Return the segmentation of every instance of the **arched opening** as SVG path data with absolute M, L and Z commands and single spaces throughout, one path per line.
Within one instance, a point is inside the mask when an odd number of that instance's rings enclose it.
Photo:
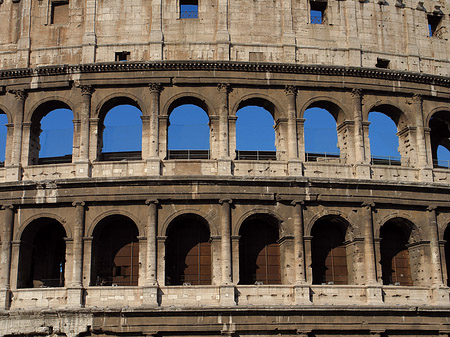
M 241 102 L 236 113 L 237 118 L 236 123 L 236 160 L 276 160 L 276 132 L 274 129 L 274 118 L 275 108 L 273 104 L 263 99 L 251 99 Z
M 349 284 L 347 260 L 347 251 L 345 243 L 345 238 L 348 225 L 346 221 L 337 216 L 326 216 L 316 221 L 313 226 L 311 231 L 312 239 L 311 245 L 313 284 L 333 284 L 340 285 Z
M 409 286 L 413 285 L 411 274 L 409 251 L 407 247 L 409 240 L 412 226 L 404 219 L 395 218 L 390 220 L 383 225 L 380 230 L 380 238 L 381 236 L 380 248 L 382 272 L 382 280 L 384 285 L 396 285 Z
M 372 164 L 379 165 L 400 165 L 399 140 L 397 133 L 397 126 L 393 119 L 388 115 L 384 113 L 376 111 L 371 111 L 369 114 L 368 119 L 370 123 L 369 128 L 370 151 L 371 151 Z
M 202 217 L 192 214 L 186 214 L 178 217 L 171 223 L 167 231 L 165 263 L 165 267 L 166 277 L 165 281 L 166 285 L 210 285 L 212 280 L 211 265 L 211 254 L 210 233 L 207 222 Z
M 44 164 L 67 163 L 72 162 L 73 136 L 73 113 L 68 105 L 59 101 L 49 101 L 38 107 L 33 114 L 31 121 L 29 151 L 29 165 Z
M 430 130 L 431 146 L 433 163 L 434 167 L 441 167 L 450 168 L 450 112 L 445 111 L 441 111 L 434 114 L 430 120 L 429 124 L 431 131 Z
M 119 97 L 110 100 L 102 106 L 100 113 L 99 140 L 100 143 L 98 148 L 101 149 L 101 160 L 105 161 L 128 160 L 140 160 L 142 156 L 142 119 L 141 121 L 142 112 L 138 104 L 132 99 L 125 97 Z
M 91 285 L 102 286 L 137 286 L 139 273 L 139 253 L 138 230 L 134 222 L 126 216 L 118 215 L 111 215 L 102 220 L 96 227 L 93 234 L 92 253 Z
M 7 129 L 8 119 L 6 114 L 1 110 L 0 111 L 0 167 L 2 167 L 5 165 L 6 155 L 6 149 L 7 133 Z
M 239 232 L 240 237 L 239 246 L 239 264 L 240 284 L 248 285 L 255 284 L 281 284 L 280 251 L 279 242 L 279 224 L 277 220 L 267 215 L 259 214 L 251 217 L 243 222 Z
M 447 227 L 444 233 L 444 237 L 445 243 L 444 247 L 445 255 L 445 262 L 447 274 L 447 286 L 450 286 L 450 225 L 447 225 Z
M 168 146 L 168 159 L 210 159 L 210 131 L 208 111 L 207 105 L 200 99 L 193 97 L 185 97 L 179 99 L 172 103 L 169 109 Z
M 337 124 L 343 122 L 343 112 L 338 106 L 330 102 L 324 101 L 318 101 L 310 105 L 304 112 L 303 117 L 305 119 L 304 128 L 305 161 L 335 161 L 339 160 L 341 153 L 345 153 L 345 149 L 341 148 L 339 138 L 344 133 L 342 129 L 337 130 Z
M 65 242 L 66 233 L 63 226 L 57 221 L 50 218 L 40 218 L 30 223 L 25 229 L 21 236 L 19 257 L 18 278 L 18 288 L 64 287 L 65 256 L 65 251 L 66 247 Z

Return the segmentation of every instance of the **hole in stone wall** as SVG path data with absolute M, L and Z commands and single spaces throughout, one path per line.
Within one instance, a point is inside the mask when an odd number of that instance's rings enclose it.
M 128 61 L 130 54 L 131 53 L 127 51 L 124 51 L 120 52 L 116 52 L 115 55 L 115 61 L 117 62 L 121 62 Z
M 440 28 L 440 24 L 442 20 L 442 16 L 434 15 L 427 15 L 428 27 L 428 36 L 431 37 L 440 35 L 438 33 L 438 32 Z
M 51 4 L 50 24 L 68 24 L 69 22 L 69 2 L 67 1 L 53 1 Z
M 390 64 L 390 60 L 389 59 L 377 58 L 377 60 L 376 67 L 379 68 L 388 69 Z
M 321 24 L 326 23 L 326 14 L 327 2 L 325 1 L 310 1 L 310 23 L 313 24 Z
M 184 19 L 188 18 L 192 18 L 193 19 L 198 18 L 198 0 L 180 0 L 180 18 Z

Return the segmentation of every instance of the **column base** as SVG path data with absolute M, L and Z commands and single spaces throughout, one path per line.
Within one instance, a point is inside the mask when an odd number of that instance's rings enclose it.
M 7 166 L 6 169 L 6 181 L 9 182 L 21 181 L 23 172 L 22 168 L 20 165 L 16 166 L 15 165 L 13 166 Z
M 219 176 L 231 176 L 232 174 L 232 161 L 229 159 L 218 159 L 217 162 L 217 171 Z
M 142 289 L 142 306 L 145 307 L 149 307 L 151 308 L 160 306 L 159 305 L 158 293 L 159 289 L 158 286 L 154 285 L 156 286 L 144 286 Z
M 161 160 L 158 158 L 151 158 L 146 160 L 146 166 L 145 171 L 147 175 L 152 176 L 160 176 L 161 174 Z
M 299 160 L 289 160 L 287 166 L 288 164 L 288 175 L 291 176 L 303 176 L 303 165 L 301 161 Z
M 436 288 L 432 288 L 432 303 L 438 305 L 450 305 L 449 289 L 444 287 L 434 287 Z
M 380 286 L 375 285 L 373 286 L 367 286 L 366 291 L 366 303 L 375 305 L 378 304 L 383 304 L 383 294 L 382 287 Z
M 88 160 L 86 161 L 79 161 L 75 163 L 75 168 L 76 176 L 77 178 L 81 178 L 90 177 L 91 175 L 91 166 Z
M 371 179 L 371 172 L 370 165 L 368 164 L 356 164 L 354 167 L 354 174 L 356 178 L 361 179 Z
M 307 305 L 312 303 L 311 298 L 311 289 L 309 285 L 295 285 L 294 288 L 294 294 L 295 304 L 298 305 Z
M 0 310 L 9 310 L 11 304 L 11 300 L 12 294 L 10 289 L 0 289 Z
M 67 306 L 70 307 L 84 307 L 85 299 L 84 301 L 84 296 L 85 292 L 83 288 L 76 287 L 74 288 L 67 288 Z
M 236 304 L 236 290 L 234 286 L 232 285 L 223 285 L 219 287 L 220 300 L 220 304 L 224 306 L 235 306 Z

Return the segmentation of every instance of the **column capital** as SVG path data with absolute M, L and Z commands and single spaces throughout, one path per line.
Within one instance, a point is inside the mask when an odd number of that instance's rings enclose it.
M 286 95 L 287 96 L 296 95 L 298 91 L 298 87 L 296 86 L 290 85 L 286 85 L 284 90 Z
M 353 88 L 351 91 L 351 93 L 352 97 L 357 98 L 361 98 L 363 95 L 363 90 L 359 88 Z
M 4 204 L 6 205 L 2 205 L 1 208 L 3 210 L 7 209 L 14 210 L 15 206 L 12 204 Z
M 157 199 L 147 199 L 146 201 L 145 199 L 145 204 L 148 205 L 154 204 L 157 205 L 159 204 L 159 200 Z
M 219 203 L 222 204 L 227 203 L 231 205 L 233 202 L 234 201 L 230 198 L 222 198 L 224 199 L 219 199 Z
M 72 204 L 72 206 L 76 207 L 79 206 L 83 207 L 85 206 L 85 202 L 83 201 L 74 201 Z
M 91 85 L 83 85 L 79 83 L 76 83 L 75 86 L 80 89 L 82 97 L 83 96 L 92 96 L 92 95 L 95 91 L 94 87 Z
M 231 84 L 225 83 L 220 83 L 218 84 L 217 85 L 217 89 L 219 92 L 228 94 L 229 93 L 233 90 L 232 89 L 230 85 Z
M 412 98 L 413 102 L 422 104 L 423 100 L 423 96 L 419 94 L 413 94 Z
M 292 200 L 290 204 L 293 206 L 296 206 L 298 204 L 303 206 L 305 205 L 305 201 L 303 200 Z
M 149 91 L 152 93 L 161 93 L 164 89 L 164 88 L 161 83 L 149 83 L 148 88 L 149 86 Z
M 436 211 L 438 207 L 439 206 L 433 205 L 429 205 L 426 210 L 429 212 Z
M 11 89 L 7 91 L 15 96 L 15 99 L 24 101 L 27 98 L 28 94 L 24 89 Z
M 374 208 L 376 204 L 374 203 L 376 202 L 370 201 L 365 201 L 360 205 L 363 207 L 367 209 L 369 209 Z

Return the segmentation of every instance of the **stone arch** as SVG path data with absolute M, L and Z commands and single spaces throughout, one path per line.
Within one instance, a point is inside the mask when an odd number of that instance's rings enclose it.
M 75 104 L 69 100 L 64 97 L 57 95 L 52 95 L 54 96 L 45 97 L 41 99 L 34 103 L 32 107 L 25 112 L 24 122 L 32 122 L 36 120 L 40 121 L 45 115 L 49 112 L 56 109 L 65 108 L 71 110 L 75 119 L 79 119 L 79 116 L 77 114 L 77 109 L 75 109 Z M 51 109 L 49 109 L 49 106 L 54 103 L 54 107 Z M 47 113 L 45 113 L 46 109 Z
M 96 217 L 95 218 L 90 225 L 86 227 L 86 236 L 88 237 L 92 237 L 93 233 L 94 233 L 95 229 L 100 222 L 110 216 L 116 215 L 120 215 L 129 218 L 136 226 L 138 230 L 139 234 L 139 236 L 144 236 L 145 234 L 145 227 L 142 223 L 139 218 L 138 218 L 132 213 L 124 210 L 120 210 L 114 209 L 116 210 L 112 210 L 106 211 L 100 214 Z
M 253 216 L 258 214 L 263 215 L 265 214 L 273 217 L 278 221 L 280 238 L 287 236 L 291 236 L 292 234 L 290 229 L 284 221 L 281 215 L 274 211 L 269 209 L 263 208 L 256 208 L 243 213 L 233 225 L 232 227 L 232 231 L 231 235 L 234 236 L 239 235 L 240 230 L 243 223 L 249 218 Z
M 33 215 L 29 217 L 24 221 L 22 223 L 17 230 L 18 231 L 15 231 L 13 236 L 14 240 L 19 240 L 22 236 L 23 232 L 28 225 L 34 221 L 41 218 L 49 218 L 54 220 L 58 222 L 63 226 L 66 233 L 66 238 L 71 238 L 72 236 L 72 232 L 70 227 L 65 218 L 53 213 L 46 212 Z
M 282 109 L 283 105 L 277 101 L 274 97 L 263 93 L 249 93 L 238 98 L 235 103 L 230 112 L 231 116 L 236 116 L 237 111 L 244 107 L 252 105 L 261 107 L 267 110 L 271 114 L 275 121 L 280 118 L 285 116 L 282 116 L 284 109 Z
M 304 232 L 306 236 L 311 236 L 311 232 L 313 227 L 316 222 L 323 218 L 328 217 L 337 217 L 341 218 L 345 222 L 347 226 L 346 233 L 346 240 L 349 241 L 354 239 L 357 234 L 357 229 L 352 223 L 347 215 L 341 211 L 336 209 L 330 209 L 326 210 L 324 209 L 313 216 L 308 222 L 305 226 Z
M 353 116 L 350 116 L 342 106 L 342 103 L 330 96 L 321 95 L 317 96 L 311 98 L 305 102 L 299 110 L 298 114 L 300 118 L 304 118 L 305 111 L 311 108 L 321 108 L 327 110 L 333 117 L 338 125 L 347 119 L 353 119 Z
M 375 102 L 367 107 L 364 111 L 364 119 L 367 120 L 370 112 L 377 111 L 382 113 L 386 115 L 392 119 L 397 126 L 398 131 L 400 131 L 406 127 L 412 126 L 411 122 L 405 111 L 405 109 L 396 103 L 390 100 L 384 99 Z
M 183 105 L 188 104 L 196 105 L 204 110 L 208 116 L 209 119 L 211 115 L 213 115 L 215 110 L 212 102 L 206 97 L 200 94 L 193 92 L 188 91 L 186 92 L 179 93 L 169 98 L 164 104 L 161 110 L 161 114 L 165 116 L 170 116 L 171 112 L 176 108 Z
M 400 222 L 407 226 L 410 230 L 410 238 L 409 243 L 413 243 L 420 242 L 423 238 L 423 234 L 420 228 L 416 226 L 411 216 L 405 212 L 394 212 L 384 217 L 378 221 L 374 227 L 374 234 L 375 238 L 380 238 L 380 233 L 381 227 L 389 221 L 396 219 L 400 219 Z
M 11 112 L 7 107 L 0 103 L 0 111 L 6 115 L 8 120 L 8 123 L 14 123 L 14 116 Z
M 141 99 L 134 95 L 126 92 L 116 92 L 105 97 L 100 100 L 97 105 L 93 117 L 98 118 L 103 121 L 108 111 L 116 106 L 121 105 L 130 105 L 135 107 L 139 109 L 142 113 L 142 115 L 147 115 L 144 102 Z
M 430 121 L 434 114 L 442 111 L 443 112 L 448 113 L 450 116 L 450 105 L 439 105 L 430 110 L 428 113 L 426 113 L 424 120 L 424 125 L 425 127 L 430 125 Z M 1 105 L 0 108 L 1 110 Z
M 183 213 L 174 218 L 168 225 L 166 234 L 164 259 L 165 261 L 165 285 L 170 285 L 175 286 L 187 284 L 192 285 L 212 285 L 212 255 L 211 234 L 208 222 L 205 218 L 193 213 Z
M 185 209 L 179 210 L 173 213 L 168 217 L 164 221 L 160 228 L 158 228 L 158 236 L 166 236 L 169 227 L 172 222 L 177 218 L 184 215 L 188 214 L 192 214 L 203 218 L 208 226 L 211 236 L 216 236 L 220 235 L 219 230 L 217 225 L 211 225 L 215 222 L 208 221 L 209 215 L 200 211 L 196 209 L 187 208 Z
M 438 110 L 434 109 L 433 115 L 432 113 L 429 117 L 427 124 L 430 130 L 430 139 L 431 153 L 433 161 L 434 166 L 439 166 L 440 162 L 443 158 L 438 157 L 438 147 L 441 146 L 450 151 L 450 112 L 447 108 L 442 110 Z M 448 161 L 447 165 L 443 165 L 448 167 Z

